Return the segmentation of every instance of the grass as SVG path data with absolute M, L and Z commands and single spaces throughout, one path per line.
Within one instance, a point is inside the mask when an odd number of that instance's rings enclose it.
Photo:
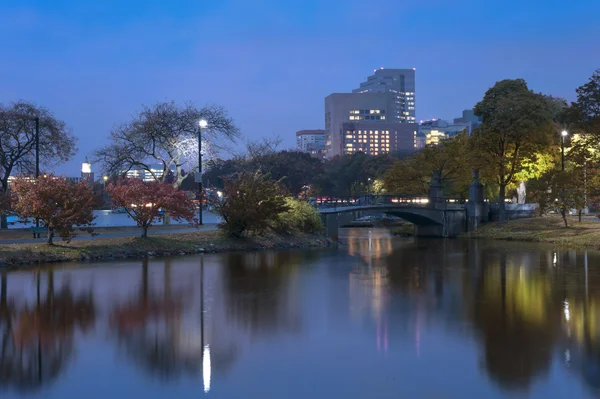
M 492 223 L 483 226 L 476 231 L 465 234 L 466 237 L 492 239 L 537 242 L 556 244 L 575 247 L 586 247 L 600 249 L 600 220 L 594 217 L 589 216 L 583 218 L 582 222 L 578 222 L 577 217 L 569 217 L 568 222 L 569 226 L 565 228 L 562 218 L 557 215 L 550 215 L 550 216 L 522 219 L 511 220 L 502 224 Z
M 272 234 L 261 236 L 238 239 L 228 237 L 219 231 L 200 231 L 190 233 L 154 235 L 144 239 L 139 237 L 104 238 L 66 243 L 57 241 L 55 245 L 50 246 L 45 243 L 25 244 L 6 244 L 0 245 L 0 265 L 11 267 L 30 264 L 98 260 L 114 260 L 119 259 L 142 258 L 149 256 L 164 256 L 193 254 L 207 252 L 246 251 L 273 248 L 286 248 L 328 246 L 331 241 L 321 236 L 306 234 L 290 234 L 286 235 Z

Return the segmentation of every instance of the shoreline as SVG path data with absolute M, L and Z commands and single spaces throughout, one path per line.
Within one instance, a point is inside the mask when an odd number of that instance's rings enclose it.
M 238 239 L 228 237 L 220 231 L 198 231 L 189 233 L 155 234 L 147 238 L 133 237 L 105 238 L 97 238 L 93 240 L 84 240 L 72 241 L 68 244 L 57 240 L 54 246 L 49 246 L 45 242 L 21 244 L 0 244 L 0 269 L 12 270 L 29 266 L 53 263 L 62 263 L 108 261 L 131 259 L 143 259 L 149 257 L 178 256 L 206 253 L 213 253 L 269 250 L 267 249 L 322 248 L 334 246 L 336 242 L 324 236 L 300 233 L 280 234 L 271 233 L 263 236 L 255 236 Z
M 568 227 L 565 227 L 562 218 L 557 215 L 509 220 L 500 226 L 496 221 L 482 226 L 476 231 L 462 234 L 460 238 L 526 242 L 543 243 L 576 248 L 584 248 L 600 250 L 600 222 L 596 217 L 585 216 L 580 223 L 576 216 L 568 216 Z

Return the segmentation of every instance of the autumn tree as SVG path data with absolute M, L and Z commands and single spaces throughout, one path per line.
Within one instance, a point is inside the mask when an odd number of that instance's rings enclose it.
M 114 206 L 124 208 L 129 215 L 142 229 L 142 233 L 141 237 L 146 238 L 148 229 L 153 223 L 155 219 L 160 217 L 160 211 L 169 212 L 171 218 L 180 221 L 186 221 L 193 224 L 197 224 L 196 215 L 196 207 L 191 197 L 183 191 L 181 191 L 169 184 L 163 183 L 157 181 L 147 182 L 140 179 L 132 179 L 120 178 L 116 184 L 111 184 L 107 187 L 107 191 L 112 200 Z
M 289 209 L 285 197 L 285 190 L 278 181 L 274 181 L 270 177 L 259 172 L 241 172 L 223 179 L 225 182 L 222 199 L 213 199 L 210 203 L 214 206 L 216 213 L 224 220 L 220 227 L 233 237 L 241 237 L 247 232 L 264 233 L 272 226 L 279 214 Z
M 213 106 L 198 108 L 188 102 L 181 106 L 171 102 L 162 102 L 150 107 L 145 105 L 137 116 L 132 120 L 114 128 L 109 136 L 111 143 L 95 152 L 95 159 L 103 163 L 106 173 L 120 175 L 126 170 L 141 169 L 151 174 L 157 182 L 165 182 L 171 169 L 176 170 L 172 184 L 178 188 L 186 177 L 198 171 L 198 124 L 201 119 L 207 120 L 208 126 L 202 129 L 203 152 L 207 155 L 203 161 L 207 161 L 224 147 L 225 143 L 238 137 L 239 132 L 224 108 Z M 159 164 L 159 172 L 154 168 Z
M 480 168 L 484 177 L 493 181 L 499 186 L 499 219 L 502 223 L 505 219 L 505 202 L 507 186 L 514 182 L 515 174 L 522 169 L 524 160 L 533 158 L 534 154 L 550 145 L 552 133 L 552 116 L 546 100 L 543 95 L 534 93 L 528 89 L 526 82 L 522 79 L 499 81 L 485 93 L 484 98 L 474 107 L 475 115 L 482 117 L 482 125 L 475 130 L 470 138 L 471 152 L 475 157 L 475 165 Z
M 467 143 L 468 138 L 464 133 L 455 137 L 445 140 L 438 145 L 431 145 L 401 160 L 395 162 L 385 175 L 383 181 L 386 191 L 394 193 L 400 193 L 408 195 L 426 195 L 429 189 L 429 185 L 433 175 L 439 176 L 439 181 L 445 188 L 447 194 L 462 194 L 466 192 L 471 181 L 471 168 L 468 162 L 469 157 Z
M 9 177 L 13 175 L 34 175 L 35 171 L 36 127 L 36 118 L 39 122 L 39 139 L 40 161 L 44 168 L 50 168 L 69 160 L 75 153 L 76 138 L 72 134 L 63 121 L 56 118 L 48 109 L 23 101 L 19 101 L 5 105 L 0 103 L 0 195 L 8 196 Z M 1 228 L 7 228 L 6 214 L 2 211 L 1 222 Z
M 30 178 L 22 177 L 15 180 L 11 187 L 12 201 L 14 209 L 21 216 L 27 218 L 38 218 L 48 230 L 47 242 L 52 246 L 54 236 L 59 235 L 63 241 L 69 241 L 76 236 L 74 227 L 86 228 L 89 232 L 95 218 L 93 211 L 98 204 L 98 199 L 94 194 L 91 186 L 84 182 L 74 183 L 67 181 L 65 177 L 44 174 L 36 180 Z

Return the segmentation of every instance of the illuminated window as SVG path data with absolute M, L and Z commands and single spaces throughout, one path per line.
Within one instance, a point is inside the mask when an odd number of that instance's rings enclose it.
M 353 137 L 353 135 L 349 134 L 348 133 L 345 137 L 348 139 L 352 139 Z
M 352 116 L 349 116 L 349 120 L 354 120 L 354 116 L 350 115 Z
M 381 117 L 381 120 L 385 120 L 386 118 L 385 114 L 384 116 L 383 114 Z

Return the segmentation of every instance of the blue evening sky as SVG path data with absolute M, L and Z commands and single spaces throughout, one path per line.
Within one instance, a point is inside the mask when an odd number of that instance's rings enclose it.
M 377 67 L 417 68 L 417 119 L 452 118 L 474 105 L 496 80 L 524 77 L 532 89 L 574 100 L 576 87 L 586 82 L 596 68 L 600 68 L 600 0 L 303 0 L 299 1 L 277 0 L 42 0 L 36 1 L 0 0 L 0 103 L 24 98 L 45 106 L 70 125 L 79 139 L 77 157 L 58 171 L 77 176 L 80 162 L 95 148 L 106 143 L 106 137 L 114 123 L 126 121 L 141 105 L 166 100 L 221 104 L 227 108 L 247 139 L 279 134 L 287 147 L 293 147 L 295 130 L 324 128 L 323 98 L 330 93 L 351 91 Z

